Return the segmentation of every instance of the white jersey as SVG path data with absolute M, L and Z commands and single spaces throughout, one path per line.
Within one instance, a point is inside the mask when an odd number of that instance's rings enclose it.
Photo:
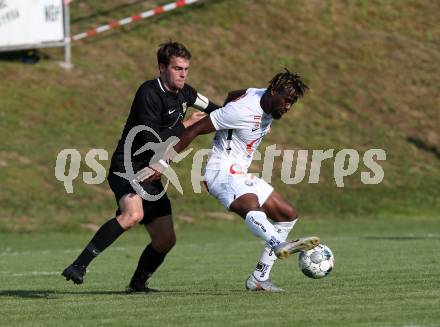
M 210 114 L 210 118 L 216 130 L 217 130 L 212 142 L 213 146 L 206 168 L 207 169 L 220 169 L 226 165 L 230 166 L 232 164 L 238 165 L 243 171 L 247 171 L 252 161 L 254 152 L 261 142 L 263 137 L 269 132 L 271 123 L 273 119 L 271 115 L 265 113 L 261 107 L 260 101 L 266 89 L 261 89 L 249 88 L 243 96 L 227 104 L 224 107 L 214 111 Z

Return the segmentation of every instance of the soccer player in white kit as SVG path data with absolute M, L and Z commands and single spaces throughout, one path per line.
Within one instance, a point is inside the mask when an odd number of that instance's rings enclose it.
M 303 96 L 308 88 L 301 80 L 299 75 L 291 73 L 287 71 L 278 74 L 270 81 L 267 89 L 261 89 L 251 88 L 230 93 L 223 108 L 218 109 L 185 130 L 178 143 L 174 146 L 174 150 L 179 153 L 198 135 L 210 133 L 216 131 L 213 141 L 213 146 L 206 166 L 204 175 L 209 193 L 219 200 L 225 207 L 241 216 L 252 233 L 265 241 L 265 246 L 254 271 L 246 281 L 245 285 L 248 290 L 284 291 L 269 280 L 270 272 L 277 258 L 283 259 L 293 253 L 310 249 L 319 244 L 319 238 L 314 236 L 302 238 L 294 241 L 286 241 L 287 237 L 297 220 L 298 216 L 296 209 L 265 181 L 247 172 L 253 158 L 253 154 L 265 135 L 269 132 L 272 121 L 280 119 L 284 114 L 288 112 L 296 101 Z

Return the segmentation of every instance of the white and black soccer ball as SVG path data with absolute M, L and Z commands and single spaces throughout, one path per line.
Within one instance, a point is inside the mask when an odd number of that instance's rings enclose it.
M 323 244 L 321 244 L 310 250 L 300 252 L 298 261 L 301 271 L 307 276 L 315 279 L 322 278 L 330 274 L 334 266 L 334 256 L 330 248 Z

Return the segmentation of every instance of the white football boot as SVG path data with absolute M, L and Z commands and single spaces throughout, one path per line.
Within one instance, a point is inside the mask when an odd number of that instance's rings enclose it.
M 257 291 L 278 292 L 282 292 L 285 290 L 279 287 L 269 280 L 264 281 L 260 281 L 255 278 L 253 274 L 252 273 L 246 281 L 245 284 L 246 289 L 250 291 Z
M 283 242 L 279 244 L 273 248 L 275 255 L 280 259 L 285 259 L 291 254 L 312 249 L 318 245 L 319 245 L 320 241 L 319 237 L 312 236 L 310 237 L 306 237 L 291 241 Z

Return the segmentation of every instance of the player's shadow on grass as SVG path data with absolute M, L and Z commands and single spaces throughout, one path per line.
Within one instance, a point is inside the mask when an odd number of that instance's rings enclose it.
M 63 295 L 115 295 L 136 296 L 143 295 L 145 296 L 157 294 L 181 295 L 188 296 L 186 295 L 203 296 L 229 296 L 233 293 L 243 293 L 243 290 L 204 290 L 196 291 L 198 290 L 178 290 L 165 289 L 161 290 L 157 290 L 147 293 L 128 294 L 124 291 L 73 291 L 41 290 L 0 290 L 0 297 L 16 297 L 21 298 L 44 299 L 56 299 Z
M 83 292 L 48 290 L 2 290 L 0 293 L 0 297 L 11 297 L 28 298 L 32 298 L 36 299 L 39 298 L 44 299 L 57 298 L 58 295 L 81 295 L 85 294 L 94 295 L 122 295 L 127 294 L 123 291 L 91 291 Z
M 222 289 L 204 290 L 195 290 L 173 289 L 160 289 L 150 293 L 154 293 L 159 294 L 182 295 L 207 296 L 230 296 L 231 294 L 238 293 L 242 293 L 245 291 L 241 289 L 226 289 L 220 290 Z
M 436 239 L 440 239 L 440 236 L 428 235 L 430 236 L 372 236 L 362 237 L 363 239 L 370 240 L 387 240 L 404 241 L 423 240 Z

